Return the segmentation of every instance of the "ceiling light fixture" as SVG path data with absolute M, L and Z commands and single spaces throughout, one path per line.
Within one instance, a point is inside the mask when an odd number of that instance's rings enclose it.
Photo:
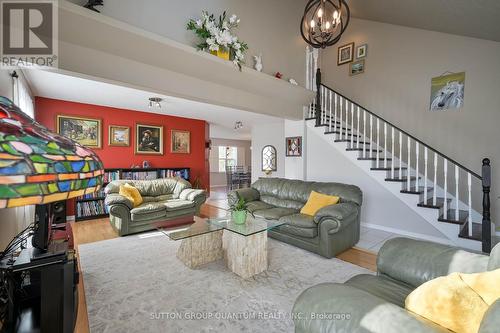
M 240 121 L 236 121 L 234 127 L 235 130 L 239 130 L 239 129 L 243 128 L 243 123 Z
M 154 108 L 161 109 L 161 103 L 163 100 L 162 98 L 156 97 L 152 97 L 150 98 L 149 99 L 149 103 L 148 105 L 150 109 Z
M 345 0 L 310 0 L 307 4 L 305 8 L 301 23 L 301 34 L 304 40 L 314 48 L 325 48 L 333 45 L 338 42 L 348 25 L 350 18 L 350 10 Z

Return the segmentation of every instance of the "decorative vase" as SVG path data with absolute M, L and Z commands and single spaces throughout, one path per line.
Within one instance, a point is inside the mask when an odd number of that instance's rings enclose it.
M 216 56 L 225 60 L 229 60 L 230 56 L 230 55 L 228 51 L 224 51 L 219 50 L 215 51 L 210 51 L 211 54 Z
M 247 216 L 247 212 L 245 211 L 233 211 L 232 213 L 232 217 L 235 224 L 245 224 Z

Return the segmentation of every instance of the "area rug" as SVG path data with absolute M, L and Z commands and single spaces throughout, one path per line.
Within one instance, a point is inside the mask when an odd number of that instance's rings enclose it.
M 175 256 L 180 242 L 172 241 L 162 233 L 154 232 L 81 245 L 79 249 L 90 328 L 91 332 L 287 332 L 293 332 L 293 322 L 289 315 L 295 300 L 307 287 L 324 282 L 343 282 L 355 275 L 363 273 L 373 274 L 365 269 L 337 259 L 329 259 L 269 238 L 269 270 L 246 281 L 225 268 L 223 260 L 211 263 L 194 270 L 187 268 Z

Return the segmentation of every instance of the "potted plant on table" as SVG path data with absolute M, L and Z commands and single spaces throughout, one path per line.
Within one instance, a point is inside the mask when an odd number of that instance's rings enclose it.
M 238 26 L 240 19 L 234 14 L 227 20 L 225 11 L 216 21 L 214 14 L 209 15 L 207 11 L 203 11 L 201 17 L 196 20 L 190 19 L 187 25 L 187 30 L 193 31 L 202 40 L 196 45 L 199 50 L 208 51 L 213 54 L 227 60 L 232 60 L 235 65 L 241 70 L 244 62 L 244 54 L 248 49 L 248 45 L 239 39 L 233 34 L 232 30 Z
M 237 202 L 236 202 L 232 204 L 231 205 L 229 209 L 231 212 L 232 220 L 233 220 L 235 224 L 244 224 L 246 221 L 247 217 L 247 213 L 253 214 L 248 210 L 246 200 L 240 197 Z

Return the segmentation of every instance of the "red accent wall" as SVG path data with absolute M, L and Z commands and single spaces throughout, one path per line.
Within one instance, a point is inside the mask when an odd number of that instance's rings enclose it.
M 102 160 L 105 168 L 128 168 L 133 164 L 142 165 L 142 161 L 146 160 L 150 162 L 151 167 L 191 167 L 191 181 L 196 177 L 200 178 L 204 188 L 209 188 L 209 171 L 207 150 L 205 144 L 209 136 L 208 125 L 205 121 L 179 117 L 142 112 L 88 104 L 39 97 L 35 97 L 35 120 L 52 130 L 56 131 L 56 115 L 69 115 L 100 119 L 102 126 L 102 149 L 93 149 Z M 138 155 L 134 154 L 135 127 L 136 123 L 156 125 L 163 125 L 164 145 L 163 150 L 165 155 Z M 172 129 L 191 131 L 191 154 L 175 154 L 170 152 L 171 142 L 171 133 Z M 130 126 L 130 147 L 109 147 L 108 142 L 108 133 L 109 125 Z M 73 215 L 73 205 L 69 204 L 68 215 Z

